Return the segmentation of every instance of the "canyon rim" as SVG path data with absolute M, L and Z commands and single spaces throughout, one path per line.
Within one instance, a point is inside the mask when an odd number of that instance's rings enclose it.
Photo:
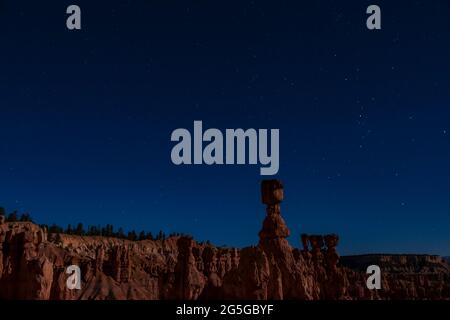
M 205 243 L 199 243 L 189 236 L 177 236 L 162 240 L 149 240 L 135 241 L 99 236 L 82 236 L 49 233 L 45 228 L 30 222 L 6 222 L 4 217 L 0 217 L 0 299 L 46 300 L 125 300 L 213 300 L 228 299 L 251 300 L 385 300 L 450 300 L 450 266 L 442 257 L 431 255 L 365 255 L 340 257 L 337 251 L 339 236 L 335 234 L 321 235 L 303 234 L 300 240 L 301 248 L 293 247 L 287 241 L 290 231 L 281 214 L 281 205 L 284 195 L 283 184 L 277 180 L 264 180 L 261 185 L 262 202 L 266 207 L 266 213 L 259 236 L 259 244 L 241 249 L 218 247 Z M 382 290 L 367 290 L 365 268 L 372 264 L 379 265 L 382 271 Z M 66 287 L 66 268 L 72 265 L 79 266 L 82 277 L 81 290 L 71 290 Z

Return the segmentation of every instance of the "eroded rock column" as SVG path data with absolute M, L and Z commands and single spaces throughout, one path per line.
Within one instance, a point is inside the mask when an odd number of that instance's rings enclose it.
M 284 239 L 290 235 L 290 231 L 286 225 L 284 220 L 281 216 L 280 204 L 284 198 L 284 192 L 282 183 L 277 180 L 263 180 L 261 186 L 262 203 L 266 205 L 266 215 L 262 229 L 259 234 L 260 240 L 260 244 L 264 245 L 267 240 Z

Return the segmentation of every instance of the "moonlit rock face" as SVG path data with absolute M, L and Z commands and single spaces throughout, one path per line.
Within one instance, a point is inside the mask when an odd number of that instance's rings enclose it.
M 324 237 L 325 243 L 328 248 L 332 248 L 337 246 L 339 241 L 339 239 L 338 235 L 334 234 L 329 234 Z
M 199 243 L 189 236 L 174 236 L 164 240 L 145 240 L 135 241 L 99 236 L 83 236 L 62 234 L 46 237 L 47 230 L 30 222 L 8 222 L 0 227 L 0 299 L 7 300 L 49 299 L 54 300 L 158 300 L 270 300 L 282 299 L 295 300 L 322 300 L 419 299 L 450 299 L 450 266 L 438 257 L 419 255 L 365 255 L 340 258 L 335 246 L 338 242 L 338 236 L 333 234 L 323 236 L 302 234 L 305 251 L 301 252 L 288 243 L 289 231 L 280 213 L 280 204 L 275 202 L 282 201 L 283 187 L 279 181 L 267 181 L 262 184 L 263 194 L 270 204 L 262 228 L 258 245 L 240 249 L 214 246 L 206 243 Z M 368 265 L 379 265 L 383 271 L 383 290 L 366 290 L 366 269 Z M 67 265 L 79 265 L 81 272 L 81 290 L 72 290 L 67 285 Z M 312 246 L 310 253 L 308 241 Z
M 309 236 L 309 237 L 311 245 L 314 250 L 319 250 L 323 248 L 324 244 L 324 239 L 322 235 L 313 235 Z
M 263 204 L 270 205 L 274 205 L 278 204 L 282 202 L 284 198 L 284 192 L 282 183 L 278 180 L 264 180 L 261 184 L 262 202 Z

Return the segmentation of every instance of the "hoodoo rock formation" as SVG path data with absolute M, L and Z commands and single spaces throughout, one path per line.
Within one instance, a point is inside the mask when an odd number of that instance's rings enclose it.
M 301 248 L 294 248 L 287 242 L 290 232 L 281 214 L 281 203 L 284 197 L 283 184 L 276 180 L 262 181 L 261 190 L 262 202 L 267 206 L 258 245 L 241 249 L 217 247 L 198 243 L 190 237 L 172 237 L 166 240 L 151 240 L 133 241 L 97 236 L 83 236 L 47 234 L 47 230 L 29 222 L 5 222 L 4 217 L 0 216 L 0 299 L 181 299 L 185 300 L 206 299 L 289 299 L 313 300 L 318 299 L 450 299 L 450 265 L 440 257 L 423 255 L 375 255 L 340 257 L 336 250 L 339 240 L 338 235 L 315 235 L 301 234 Z M 382 271 L 382 290 L 369 290 L 366 286 L 366 267 L 373 264 L 379 265 Z M 71 265 L 79 265 L 82 274 L 81 289 L 70 290 L 66 286 L 66 268 Z

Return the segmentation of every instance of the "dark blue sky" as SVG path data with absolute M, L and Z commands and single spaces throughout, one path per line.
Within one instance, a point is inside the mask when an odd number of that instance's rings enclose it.
M 281 146 L 279 178 L 284 181 L 286 197 L 281 210 L 292 232 L 290 242 L 298 247 L 300 233 L 338 233 L 341 237 L 340 252 L 344 254 L 374 252 L 408 252 L 450 254 L 450 1 L 315 1 L 311 4 L 299 1 L 105 1 L 45 1 L 38 2 L 0 0 L 0 205 L 12 210 L 28 211 L 38 223 L 74 224 L 80 221 L 86 225 L 111 223 L 130 229 L 191 233 L 199 240 L 210 239 L 213 243 L 240 246 L 255 244 L 265 213 L 259 194 L 259 166 L 175 166 L 170 162 L 171 132 L 180 126 L 192 130 L 193 120 L 202 120 L 205 128 L 280 128 Z M 83 30 L 72 32 L 65 28 L 66 6 L 75 3 L 81 6 Z M 373 32 L 366 29 L 366 7 L 375 2 L 382 11 L 382 30 Z

